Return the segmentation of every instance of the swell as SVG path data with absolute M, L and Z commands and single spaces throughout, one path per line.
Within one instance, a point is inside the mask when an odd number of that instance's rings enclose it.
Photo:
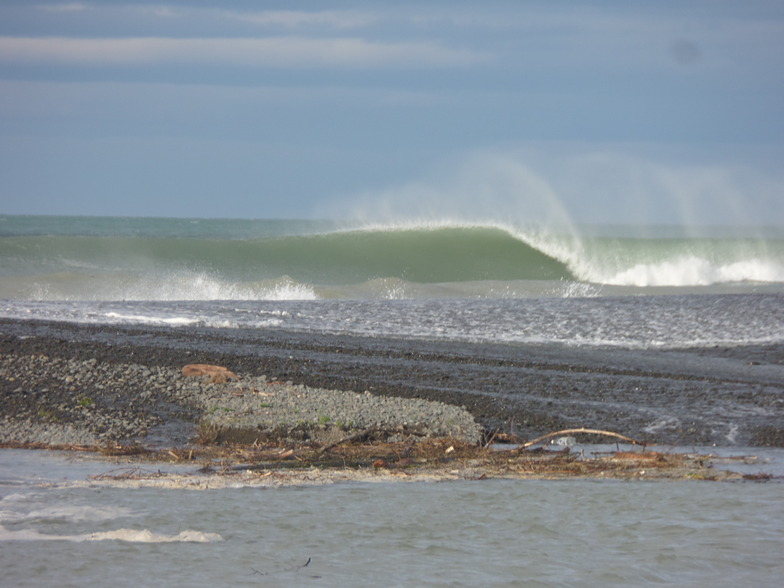
M 381 278 L 397 278 L 420 283 L 476 281 L 483 280 L 545 280 L 574 278 L 565 264 L 498 228 L 453 228 L 369 231 L 358 230 L 306 235 L 293 235 L 241 240 L 69 236 L 7 237 L 0 240 L 0 254 L 5 261 L 6 272 L 13 267 L 16 275 L 62 271 L 107 272 L 204 272 L 230 280 L 247 282 L 288 276 L 300 282 L 319 284 L 341 284 L 358 283 Z
M 519 230 L 501 225 L 462 225 L 457 223 L 437 225 L 389 226 L 341 229 L 335 224 L 292 221 L 182 221 L 174 227 L 157 218 L 128 226 L 116 218 L 116 226 L 101 218 L 94 227 L 84 218 L 80 228 L 49 218 L 50 230 L 35 232 L 34 226 L 0 237 L 0 298 L 44 300 L 164 300 L 481 297 L 564 296 L 611 295 L 614 287 L 624 293 L 644 293 L 656 288 L 702 287 L 717 284 L 770 284 L 774 289 L 784 283 L 784 240 L 779 233 L 764 238 L 718 237 L 614 237 Z M 122 229 L 116 237 L 107 233 L 115 228 Z

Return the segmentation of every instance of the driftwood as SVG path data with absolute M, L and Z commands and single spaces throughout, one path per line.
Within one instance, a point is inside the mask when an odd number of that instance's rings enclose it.
M 162 477 L 166 475 L 159 470 L 154 472 L 135 466 L 133 467 L 113 470 L 108 472 L 88 476 L 88 479 L 93 480 L 125 480 L 148 479 L 152 477 Z
M 376 430 L 376 427 L 372 427 L 357 431 L 334 442 L 327 444 L 319 449 L 318 454 L 323 454 L 335 447 L 339 445 L 357 440 L 363 438 L 372 433 Z
M 561 436 L 569 434 L 593 434 L 614 437 L 635 445 L 645 445 L 645 444 L 620 434 L 611 431 L 583 428 L 575 428 L 557 431 L 547 434 L 525 443 L 519 446 L 520 449 L 525 449 L 537 444 L 547 439 Z

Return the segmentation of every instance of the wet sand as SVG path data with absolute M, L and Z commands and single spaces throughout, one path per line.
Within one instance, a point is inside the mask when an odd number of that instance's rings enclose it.
M 0 352 L 16 354 L 40 354 L 60 358 L 178 368 L 187 363 L 210 363 L 226 366 L 234 372 L 314 387 L 438 401 L 465 407 L 487 431 L 504 433 L 523 440 L 560 429 L 579 427 L 612 430 L 644 442 L 662 445 L 784 446 L 784 345 L 724 348 L 720 347 L 673 350 L 636 350 L 532 345 L 472 344 L 259 330 L 99 326 L 2 319 L 0 323 Z M 4 384 L 4 400 L 9 386 Z

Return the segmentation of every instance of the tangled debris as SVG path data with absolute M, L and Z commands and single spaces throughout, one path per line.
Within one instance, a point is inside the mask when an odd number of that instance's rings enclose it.
M 172 478 L 161 471 L 165 464 L 196 465 L 193 474 L 176 476 L 179 485 L 195 485 L 201 487 L 200 477 L 209 476 L 213 487 L 218 483 L 271 484 L 325 483 L 340 480 L 441 480 L 530 479 L 609 478 L 616 479 L 680 479 L 717 481 L 736 480 L 768 481 L 774 477 L 766 474 L 741 475 L 715 466 L 719 463 L 756 463 L 754 455 L 726 458 L 710 455 L 656 451 L 644 448 L 587 453 L 556 445 L 533 446 L 529 444 L 502 446 L 471 444 L 451 438 L 421 438 L 414 436 L 402 441 L 378 441 L 355 435 L 343 442 L 294 446 L 210 445 L 154 450 L 135 445 L 115 445 L 99 447 L 69 446 L 28 446 L 24 447 L 91 452 L 98 457 L 124 464 L 90 479 L 94 483 L 132 481 L 142 484 L 161 484 Z M 596 430 L 552 432 L 547 438 L 559 437 L 565 434 L 597 434 Z M 158 464 L 155 470 L 142 467 L 146 463 Z

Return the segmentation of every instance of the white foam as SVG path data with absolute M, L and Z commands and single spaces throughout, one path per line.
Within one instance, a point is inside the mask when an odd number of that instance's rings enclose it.
M 652 434 L 657 432 L 663 429 L 667 429 L 679 427 L 682 421 L 674 417 L 666 417 L 652 423 L 646 427 L 643 428 L 643 431 Z
M 222 541 L 224 539 L 218 533 L 206 533 L 194 530 L 186 530 L 182 531 L 176 535 L 167 535 L 154 533 L 146 529 L 141 530 L 127 529 L 121 529 L 113 531 L 94 533 L 86 537 L 88 541 L 118 540 L 139 543 L 174 543 L 178 542 L 199 543 L 209 543 Z
M 720 283 L 745 282 L 784 282 L 784 266 L 771 261 L 756 259 L 735 262 L 722 265 L 697 256 L 684 256 L 656 263 L 640 263 L 609 276 L 594 276 L 596 281 L 610 285 L 643 287 L 656 286 L 705 286 Z
M 223 541 L 222 535 L 215 533 L 209 533 L 193 530 L 185 530 L 175 535 L 171 535 L 155 533 L 147 529 L 128 529 L 124 528 L 111 531 L 74 535 L 53 535 L 41 533 L 33 529 L 9 530 L 0 525 L 0 541 L 66 541 L 75 542 L 98 541 L 122 541 L 136 543 L 210 543 Z
M 277 301 L 288 300 L 314 300 L 318 298 L 313 289 L 309 286 L 292 282 L 287 282 L 279 284 L 274 288 L 261 293 L 256 299 L 260 299 Z
M 596 297 L 601 296 L 601 289 L 596 286 L 597 285 L 587 283 L 570 281 L 566 283 L 554 292 L 564 298 L 569 298 L 573 297 L 577 298 Z
M 26 521 L 53 520 L 72 522 L 90 522 L 111 520 L 122 517 L 133 516 L 130 510 L 120 507 L 112 507 L 74 506 L 58 505 L 45 507 L 27 512 L 8 510 L 0 510 L 0 521 L 17 523 Z
M 735 444 L 737 440 L 738 429 L 739 429 L 738 425 L 732 425 L 727 433 L 725 437 L 730 443 Z
M 223 300 L 312 300 L 317 298 L 312 287 L 299 283 L 287 276 L 258 282 L 237 282 L 216 276 L 209 272 L 175 271 L 164 275 L 148 274 L 143 276 L 121 273 L 108 273 L 86 276 L 75 273 L 65 273 L 10 280 L 17 286 L 5 284 L 0 294 L 0 298 L 17 299 L 27 299 L 39 301 L 200 301 Z
M 162 324 L 172 326 L 180 326 L 195 325 L 201 322 L 199 319 L 184 317 L 161 317 L 138 315 L 123 314 L 115 312 L 110 312 L 103 315 L 107 318 L 115 319 L 119 321 L 149 324 Z

